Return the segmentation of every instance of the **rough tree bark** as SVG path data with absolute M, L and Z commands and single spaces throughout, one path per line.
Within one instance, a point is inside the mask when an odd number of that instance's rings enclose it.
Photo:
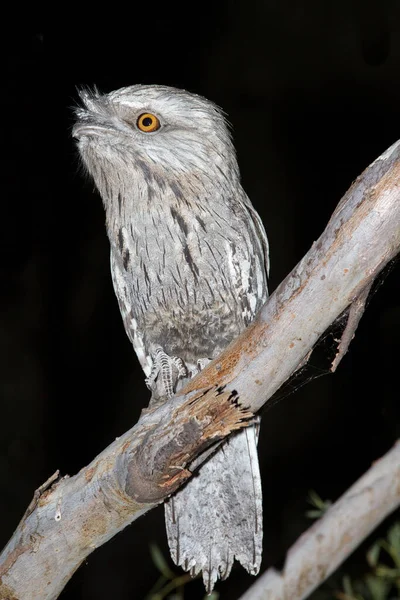
M 400 251 L 400 142 L 397 142 L 364 171 L 342 199 L 323 233 L 307 254 L 277 289 L 260 312 L 255 322 L 167 404 L 146 412 L 132 429 L 115 441 L 74 477 L 50 478 L 48 485 L 41 486 L 0 558 L 0 599 L 46 600 L 56 598 L 74 572 L 92 551 L 177 489 L 191 474 L 194 459 L 198 465 L 210 446 L 248 423 L 254 414 L 297 369 L 304 365 L 317 340 L 339 315 L 353 305 L 333 369 L 346 351 L 363 310 L 366 292 L 379 272 Z

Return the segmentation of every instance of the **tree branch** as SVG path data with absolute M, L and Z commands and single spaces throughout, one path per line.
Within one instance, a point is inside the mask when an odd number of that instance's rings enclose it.
M 288 552 L 284 568 L 281 574 L 272 568 L 265 572 L 246 592 L 239 600 L 301 600 L 308 597 L 353 551 L 380 523 L 388 515 L 400 505 L 400 441 L 383 457 L 374 464 L 321 518 L 300 537 Z
M 400 251 L 400 141 L 366 169 L 342 199 L 322 235 L 303 259 L 277 289 L 260 312 L 254 323 L 168 403 L 145 412 L 134 427 L 102 452 L 93 462 L 73 477 L 64 477 L 47 489 L 38 491 L 35 499 L 0 557 L 0 598 L 47 599 L 56 598 L 76 569 L 92 551 L 176 490 L 191 474 L 189 467 L 200 454 L 233 431 L 247 425 L 255 413 L 304 362 L 318 339 L 343 311 L 360 298 L 380 271 Z

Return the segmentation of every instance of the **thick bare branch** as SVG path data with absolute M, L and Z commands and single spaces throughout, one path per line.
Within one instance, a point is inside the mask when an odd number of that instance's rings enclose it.
M 184 390 L 207 388 L 212 381 L 217 380 L 228 389 L 239 391 L 240 403 L 255 411 L 300 367 L 318 339 L 344 310 L 359 299 L 385 265 L 399 252 L 400 232 L 400 142 L 397 142 L 363 172 L 357 179 L 339 203 L 324 232 L 305 256 L 276 290 L 260 312 L 258 319 L 215 360 L 194 379 Z
M 380 523 L 383 519 L 400 506 L 400 441 L 383 457 L 379 460 L 333 505 L 328 510 L 325 515 L 297 540 L 288 553 L 282 574 L 273 569 L 269 569 L 253 584 L 241 598 L 241 600 L 301 600 L 308 597 L 349 555 Z
M 302 364 L 320 336 L 343 311 L 359 298 L 384 266 L 400 251 L 400 141 L 373 163 L 356 181 L 339 204 L 323 234 L 292 272 L 277 289 L 249 328 L 168 403 L 145 413 L 136 426 L 108 447 L 90 464 L 73 477 L 62 479 L 46 490 L 41 489 L 0 557 L 0 598 L 48 599 L 56 598 L 79 565 L 93 550 L 174 491 L 191 475 L 189 468 L 196 458 L 214 443 L 246 424 L 253 415 Z

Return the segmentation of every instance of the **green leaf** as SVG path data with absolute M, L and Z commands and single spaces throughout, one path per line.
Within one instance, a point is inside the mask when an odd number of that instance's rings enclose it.
M 378 577 L 383 578 L 394 580 L 400 577 L 400 569 L 396 569 L 387 567 L 383 565 L 378 565 L 375 572 Z
M 346 576 L 343 576 L 342 583 L 343 589 L 346 595 L 353 595 L 353 591 L 352 584 L 350 577 L 348 575 L 344 575 Z
M 400 522 L 396 522 L 389 530 L 387 536 L 388 541 L 391 547 L 393 554 L 397 557 L 399 562 L 396 564 L 399 564 L 400 560 Z
M 339 600 L 363 600 L 363 597 L 361 595 L 357 594 L 353 586 L 351 579 L 348 575 L 344 575 L 342 579 L 342 586 L 345 593 L 337 593 L 336 596 Z
M 381 550 L 380 544 L 381 543 L 377 542 L 371 546 L 366 555 L 366 557 L 368 564 L 372 567 L 376 567 L 377 563 L 378 563 L 379 557 Z
M 311 489 L 308 493 L 308 502 L 313 506 L 318 509 L 323 510 L 325 506 L 325 503 L 317 493 L 316 491 Z
M 367 575 L 365 578 L 366 585 L 371 595 L 372 600 L 387 600 L 389 592 L 391 588 L 391 584 L 388 580 L 371 575 Z
M 175 573 L 170 569 L 159 547 L 155 544 L 150 544 L 150 551 L 153 562 L 155 565 L 165 578 L 170 580 L 176 577 Z
M 307 502 L 317 510 L 307 511 L 306 516 L 310 518 L 320 518 L 328 509 L 331 505 L 333 503 L 329 500 L 324 501 L 316 492 L 315 490 L 309 490 L 308 495 Z

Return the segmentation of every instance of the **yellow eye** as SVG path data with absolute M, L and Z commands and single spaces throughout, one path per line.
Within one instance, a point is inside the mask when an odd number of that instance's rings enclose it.
M 154 114 L 148 113 L 143 113 L 138 117 L 137 122 L 137 127 L 143 132 L 154 132 L 160 128 L 160 122 L 158 118 Z

